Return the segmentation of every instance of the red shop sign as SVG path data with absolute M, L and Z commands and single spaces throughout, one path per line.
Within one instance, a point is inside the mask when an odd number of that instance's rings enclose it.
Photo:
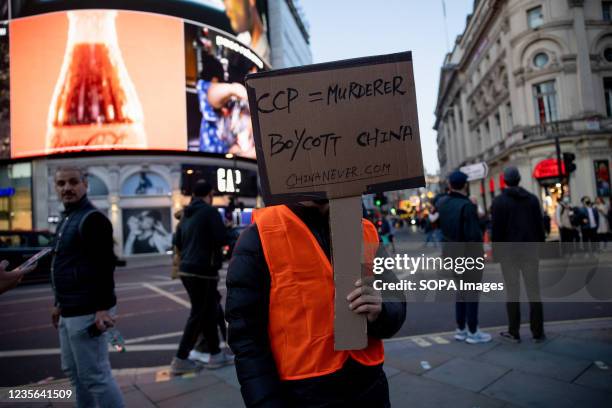
M 533 173 L 533 177 L 537 179 L 554 178 L 559 177 L 558 168 L 558 163 L 557 159 L 551 159 L 545 159 L 539 162 L 535 167 Z M 563 162 L 561 162 L 562 173 L 565 175 L 566 174 L 565 167 Z

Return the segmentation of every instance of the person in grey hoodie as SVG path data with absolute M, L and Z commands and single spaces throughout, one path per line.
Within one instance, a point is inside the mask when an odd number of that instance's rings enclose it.
M 545 240 L 544 224 L 540 204 L 536 196 L 519 186 L 521 178 L 518 169 L 512 165 L 504 170 L 504 180 L 508 187 L 492 202 L 492 237 L 495 259 L 500 261 L 506 287 L 507 301 L 506 305 L 509 323 L 509 328 L 507 332 L 502 332 L 501 336 L 507 340 L 517 343 L 521 341 L 519 332 L 521 319 L 519 298 L 520 290 L 520 276 L 522 275 L 530 305 L 530 321 L 533 338 L 536 342 L 544 341 L 545 337 L 543 326 L 543 307 L 540 298 L 538 247 L 531 244 L 515 244 L 519 243 L 539 243 Z
M 196 343 L 199 335 L 202 334 L 208 345 L 211 356 L 207 368 L 216 368 L 231 363 L 232 359 L 220 350 L 216 319 L 218 306 L 217 288 L 218 280 L 218 271 L 222 265 L 221 249 L 224 242 L 225 228 L 219 212 L 212 206 L 213 192 L 212 186 L 204 180 L 198 180 L 193 189 L 192 201 L 185 209 L 175 234 L 174 244 L 180 252 L 179 276 L 189 296 L 192 307 L 176 355 L 171 364 L 171 372 L 176 375 L 199 370 L 201 365 L 189 359 L 189 354 Z

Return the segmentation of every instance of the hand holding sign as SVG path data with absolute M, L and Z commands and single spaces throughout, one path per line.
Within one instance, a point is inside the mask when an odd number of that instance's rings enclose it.
M 425 186 L 419 132 L 411 53 L 407 52 L 252 74 L 247 77 L 246 82 L 250 105 L 263 195 L 267 205 L 330 198 L 330 216 L 334 273 L 336 288 L 335 349 L 357 349 L 367 346 L 366 323 L 363 317 L 350 311 L 346 298 L 354 288 L 354 282 L 361 277 L 361 258 L 353 256 L 361 245 L 361 194 Z

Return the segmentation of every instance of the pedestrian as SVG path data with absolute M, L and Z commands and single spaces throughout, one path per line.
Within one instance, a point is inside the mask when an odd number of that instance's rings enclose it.
M 353 312 L 367 317 L 368 347 L 362 350 L 334 351 L 334 281 L 331 261 L 329 207 L 327 200 L 269 207 L 254 212 L 254 222 L 242 233 L 230 262 L 227 281 L 228 290 L 226 306 L 229 344 L 236 355 L 236 369 L 246 407 L 263 406 L 303 407 L 318 406 L 355 406 L 390 407 L 388 385 L 383 369 L 384 351 L 381 339 L 393 336 L 400 328 L 405 318 L 405 299 L 402 292 L 394 292 L 394 301 L 384 301 L 370 285 L 370 277 L 355 282 L 356 289 L 348 295 L 346 304 Z M 363 219 L 363 237 L 366 265 L 371 261 L 379 241 L 375 225 Z M 386 271 L 376 279 L 395 280 L 390 271 Z
M 543 210 L 542 214 L 542 218 L 543 226 L 545 234 L 545 238 L 549 236 L 551 232 L 551 219 L 547 211 Z
M 556 211 L 556 222 L 559 228 L 560 234 L 560 238 L 562 245 L 562 250 L 564 254 L 570 254 L 574 252 L 575 248 L 575 244 L 578 240 L 578 232 L 574 224 L 576 219 L 576 215 L 574 210 L 571 205 L 570 196 L 564 196 L 557 206 Z
M 504 178 L 507 188 L 498 196 L 494 200 L 492 206 L 492 240 L 494 244 L 494 259 L 499 260 L 506 285 L 506 307 L 508 319 L 508 331 L 500 333 L 503 339 L 516 343 L 521 342 L 520 331 L 520 281 L 521 275 L 524 282 L 529 303 L 530 315 L 530 326 L 534 341 L 541 342 L 546 339 L 543 324 L 543 307 L 540 296 L 538 248 L 533 246 L 545 241 L 545 232 L 541 206 L 536 196 L 519 186 L 521 178 L 518 169 L 511 165 L 504 170 Z
M 179 276 L 188 294 L 191 304 L 191 308 L 177 352 L 171 363 L 171 372 L 176 375 L 194 372 L 202 368 L 202 364 L 188 358 L 201 333 L 205 339 L 210 352 L 210 357 L 206 367 L 212 369 L 233 363 L 232 357 L 221 351 L 217 329 L 218 300 L 217 296 L 218 272 L 221 266 L 221 249 L 224 242 L 225 229 L 220 213 L 212 206 L 213 188 L 207 181 L 201 179 L 195 183 L 191 202 L 184 210 L 181 220 L 177 227 L 174 244 L 180 253 Z
M 434 205 L 432 205 L 429 210 L 428 219 L 430 225 L 431 231 L 431 238 L 434 244 L 434 248 L 438 247 L 441 240 L 441 232 L 439 226 L 439 213 Z M 426 245 L 430 241 L 426 240 Z
M 585 195 L 581 200 L 582 206 L 579 210 L 580 228 L 582 236 L 583 250 L 588 253 L 594 252 L 597 248 L 597 231 L 599 224 L 599 215 L 597 210 L 593 208 L 591 198 Z
M 610 225 L 609 214 L 608 216 L 610 210 L 608 205 L 604 201 L 602 197 L 597 197 L 595 203 L 595 208 L 598 213 L 598 218 L 599 222 L 597 230 L 597 237 L 598 241 L 603 243 L 603 249 L 607 248 L 608 237 L 610 233 Z
M 114 253 L 114 246 L 112 225 L 105 215 L 93 206 L 86 196 L 88 185 L 86 174 L 82 169 L 71 167 L 57 169 L 54 179 L 55 190 L 64 208 L 57 230 L 51 276 L 55 299 L 55 306 L 52 316 L 53 325 L 59 329 L 62 368 L 75 390 L 77 407 L 124 407 L 122 395 L 112 375 L 109 359 L 106 331 L 115 325 L 116 299 L 114 288 L 114 271 L 117 259 Z
M 380 235 L 381 233 L 381 239 L 386 249 L 389 245 L 391 247 L 392 253 L 395 253 L 394 234 L 394 229 L 389 215 L 382 214 L 380 222 L 381 222 Z
M 437 201 L 440 227 L 442 232 L 442 257 L 459 258 L 463 257 L 476 258 L 484 256 L 483 237 L 477 207 L 470 200 L 467 195 L 467 175 L 459 171 L 455 171 L 449 175 L 450 191 L 445 199 Z M 491 341 L 491 335 L 481 331 L 478 327 L 478 318 L 479 296 L 478 292 L 463 290 L 458 290 L 455 308 L 457 328 L 454 338 L 459 341 L 465 341 L 470 344 L 485 343 Z M 482 270 L 470 268 L 461 274 L 455 274 L 455 279 L 478 284 L 482 279 Z

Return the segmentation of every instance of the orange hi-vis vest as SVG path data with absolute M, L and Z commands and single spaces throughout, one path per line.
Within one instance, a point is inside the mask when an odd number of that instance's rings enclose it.
M 351 351 L 334 351 L 334 294 L 335 290 L 332 265 L 308 227 L 286 206 L 280 205 L 257 210 L 253 215 L 259 234 L 271 278 L 268 332 L 272 351 L 281 380 L 296 380 L 321 376 L 338 371 L 349 357 L 366 366 L 382 364 L 384 360 L 384 348 L 381 339 L 368 338 L 367 349 Z M 379 241 L 375 227 L 370 221 L 363 220 L 363 239 L 366 265 L 371 265 Z

